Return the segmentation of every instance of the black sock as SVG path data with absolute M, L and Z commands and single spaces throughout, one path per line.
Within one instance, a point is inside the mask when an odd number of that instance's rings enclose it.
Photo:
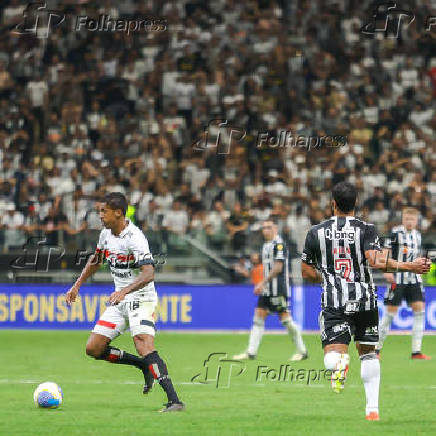
M 158 354 L 156 350 L 143 358 L 153 376 L 155 380 L 157 380 L 167 395 L 169 402 L 179 402 L 179 399 L 176 393 L 173 385 L 171 380 L 168 375 L 167 367 L 165 363 Z
M 105 350 L 98 360 L 105 360 L 111 363 L 130 365 L 142 370 L 145 384 L 150 384 L 148 379 L 149 373 L 148 365 L 144 362 L 144 358 L 131 354 L 117 348 L 111 346 L 107 346 Z
M 134 366 L 142 370 L 148 370 L 147 365 L 144 364 L 144 360 L 140 357 L 126 352 L 117 348 L 111 346 L 107 346 L 102 355 L 97 360 L 105 360 L 112 363 L 122 364 Z

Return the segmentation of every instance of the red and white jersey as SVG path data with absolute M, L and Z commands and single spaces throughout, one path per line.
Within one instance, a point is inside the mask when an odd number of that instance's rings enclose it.
M 96 250 L 97 253 L 102 253 L 109 266 L 116 290 L 119 290 L 133 283 L 136 279 L 136 274 L 141 265 L 154 263 L 147 239 L 141 230 L 127 219 L 128 224 L 122 232 L 117 236 L 113 234 L 111 230 L 106 228 L 101 231 Z M 128 296 L 138 293 L 145 294 L 149 297 L 157 298 L 154 282 L 150 282 L 143 288 L 129 294 Z

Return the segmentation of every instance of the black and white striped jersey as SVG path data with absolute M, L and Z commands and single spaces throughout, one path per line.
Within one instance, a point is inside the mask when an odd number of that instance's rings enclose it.
M 262 251 L 262 259 L 264 279 L 266 279 L 270 273 L 276 261 L 283 261 L 283 267 L 282 272 L 278 274 L 275 278 L 268 282 L 261 295 L 272 297 L 279 296 L 284 296 L 289 297 L 289 282 L 288 259 L 288 249 L 282 238 L 278 234 L 272 241 L 268 241 L 263 244 Z
M 414 229 L 408 232 L 402 224 L 401 226 L 393 227 L 389 236 L 385 241 L 385 248 L 391 249 L 391 255 L 393 259 L 402 262 L 411 262 L 420 256 L 421 250 L 421 234 L 418 230 Z M 394 275 L 396 284 L 411 284 L 422 283 L 421 275 L 410 272 L 396 272 Z
M 377 295 L 370 268 L 365 256 L 365 250 L 381 250 L 378 236 L 374 225 L 365 222 L 352 216 L 341 217 L 333 216 L 310 229 L 306 237 L 305 245 L 302 255 L 302 261 L 315 267 L 321 272 L 323 292 L 321 298 L 322 308 L 343 308 L 347 301 L 359 301 L 359 310 L 365 311 L 377 307 Z

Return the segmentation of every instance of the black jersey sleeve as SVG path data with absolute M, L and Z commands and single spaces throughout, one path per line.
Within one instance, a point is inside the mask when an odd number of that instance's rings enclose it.
M 365 229 L 365 232 L 363 242 L 363 249 L 364 251 L 371 250 L 381 250 L 380 240 L 376 230 L 375 226 L 371 224 L 368 224 Z
M 302 262 L 312 265 L 316 265 L 317 242 L 316 238 L 314 234 L 314 230 L 310 229 L 306 236 L 305 243 L 303 251 L 301 258 Z

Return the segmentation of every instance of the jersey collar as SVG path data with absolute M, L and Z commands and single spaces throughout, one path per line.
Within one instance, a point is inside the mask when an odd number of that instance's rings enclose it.
M 130 220 L 126 219 L 126 223 L 127 223 L 126 227 L 122 230 L 118 236 L 119 237 L 121 238 L 122 237 L 127 233 L 131 225 L 131 224 Z

